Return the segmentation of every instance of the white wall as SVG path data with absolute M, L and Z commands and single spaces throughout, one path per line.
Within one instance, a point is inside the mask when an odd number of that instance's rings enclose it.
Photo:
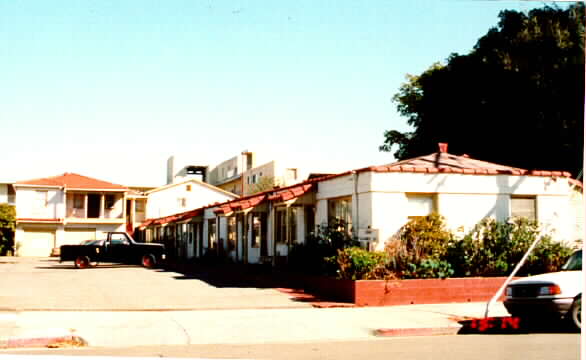
M 149 193 L 146 208 L 146 214 L 147 218 L 158 218 L 183 212 L 203 207 L 216 202 L 224 202 L 236 198 L 235 196 L 231 196 L 219 191 L 213 189 L 196 181 L 189 181 L 189 182 L 178 184 L 159 190 Z M 186 207 L 181 207 L 179 201 L 180 198 L 186 198 Z M 191 191 L 186 190 L 186 185 L 191 185 Z
M 319 183 L 318 191 L 316 195 L 316 224 L 320 225 L 327 222 L 327 200 L 344 196 L 353 196 L 353 223 L 362 235 L 367 228 L 378 231 L 377 249 L 383 249 L 385 244 L 408 220 L 406 193 L 423 193 L 436 194 L 438 212 L 445 217 L 449 228 L 454 232 L 464 234 L 482 219 L 490 216 L 502 221 L 511 216 L 510 199 L 511 195 L 536 195 L 538 220 L 545 229 L 555 230 L 555 237 L 559 240 L 574 240 L 578 228 L 576 211 L 579 207 L 572 205 L 570 198 L 573 193 L 566 179 L 557 179 L 549 177 L 515 176 L 497 175 L 499 176 L 450 174 L 392 173 L 361 173 L 358 179 L 358 210 L 356 201 L 353 175 L 344 176 Z
M 52 188 L 16 188 L 16 204 L 17 218 L 55 219 L 65 217 L 65 196 L 63 191 Z M 47 191 L 47 201 L 46 206 L 42 206 L 37 200 L 37 191 Z

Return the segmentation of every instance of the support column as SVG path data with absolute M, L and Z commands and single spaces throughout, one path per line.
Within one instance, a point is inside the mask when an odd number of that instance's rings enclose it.
M 100 205 L 99 218 L 104 218 L 105 214 L 105 196 L 104 194 L 100 194 Z

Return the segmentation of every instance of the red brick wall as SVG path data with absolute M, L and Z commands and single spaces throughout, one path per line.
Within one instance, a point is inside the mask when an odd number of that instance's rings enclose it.
M 490 300 L 506 279 L 505 277 L 497 277 L 493 278 L 461 278 L 439 279 L 420 279 L 389 281 L 377 280 L 363 280 L 355 282 L 354 298 L 350 300 L 359 306 L 374 306 L 437 303 L 464 302 L 481 302 Z

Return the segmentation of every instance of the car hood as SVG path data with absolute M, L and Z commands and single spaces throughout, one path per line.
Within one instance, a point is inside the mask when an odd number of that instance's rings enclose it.
M 582 282 L 583 278 L 582 275 L 582 271 L 561 271 L 559 272 L 547 273 L 528 277 L 516 280 L 511 282 L 510 285 L 528 285 L 551 284 L 555 284 L 559 285 L 562 291 L 562 294 L 568 294 L 568 295 L 581 293 L 583 285 Z

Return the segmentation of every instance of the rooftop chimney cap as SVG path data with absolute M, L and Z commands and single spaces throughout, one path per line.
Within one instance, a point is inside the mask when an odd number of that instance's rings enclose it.
M 442 153 L 447 153 L 448 149 L 448 143 L 440 143 L 442 142 L 438 143 L 439 148 L 439 152 Z

